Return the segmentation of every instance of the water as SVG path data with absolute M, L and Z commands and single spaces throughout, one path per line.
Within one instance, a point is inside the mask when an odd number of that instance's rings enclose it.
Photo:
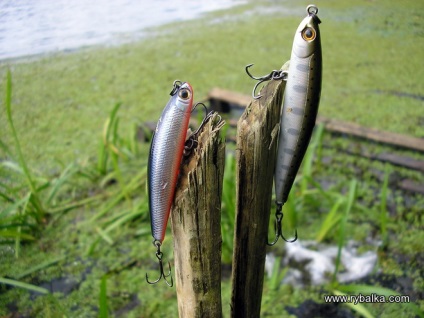
M 140 39 L 143 29 L 171 22 L 197 18 L 203 13 L 226 8 L 243 3 L 241 0 L 217 0 L 213 1 L 179 0 L 156 0 L 152 1 L 142 0 L 97 0 L 93 1 L 81 0 L 0 0 L 0 60 L 39 54 L 57 52 L 76 49 L 85 46 L 104 44 L 112 44 Z

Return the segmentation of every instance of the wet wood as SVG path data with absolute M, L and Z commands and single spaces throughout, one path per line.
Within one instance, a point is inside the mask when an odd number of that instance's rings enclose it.
M 260 93 L 264 96 L 258 100 L 253 100 L 246 108 L 238 123 L 237 131 L 236 164 L 237 187 L 236 200 L 236 215 L 233 260 L 232 285 L 231 317 L 260 317 L 261 302 L 264 276 L 264 268 L 266 253 L 266 241 L 272 202 L 271 198 L 276 149 L 283 89 L 285 85 L 285 81 L 270 81 Z
M 220 137 L 220 132 L 223 122 L 217 124 L 216 114 L 204 128 L 198 139 L 198 145 L 196 149 L 183 163 L 180 180 L 177 189 L 175 202 L 171 212 L 171 219 L 174 245 L 175 277 L 179 317 L 222 317 L 221 288 L 221 238 L 220 219 L 222 188 L 225 157 L 225 141 Z

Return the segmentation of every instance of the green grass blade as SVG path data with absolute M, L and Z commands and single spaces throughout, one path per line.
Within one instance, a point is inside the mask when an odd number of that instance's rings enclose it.
M 110 139 L 110 135 L 116 127 L 115 126 L 115 122 L 117 117 L 117 113 L 119 110 L 121 106 L 121 103 L 116 103 L 110 114 L 109 119 L 109 124 L 107 128 L 105 137 L 105 141 L 109 141 Z
M 19 234 L 15 239 L 15 257 L 18 258 L 19 258 L 20 251 L 20 247 L 22 234 L 22 228 L 20 225 L 17 230 L 17 231 Z M 22 210 L 24 214 L 27 209 L 27 205 L 28 207 L 29 200 L 25 200 L 27 201 L 24 201 L 24 205 L 22 209 Z M 20 210 L 18 214 L 21 215 Z
M 21 199 L 15 202 L 11 205 L 1 211 L 0 212 L 0 220 L 10 215 L 14 212 L 18 210 L 20 206 L 26 206 L 27 202 L 29 202 L 30 197 L 30 193 L 29 193 Z
M 26 283 L 10 279 L 6 278 L 0 277 L 0 283 L 16 287 L 25 289 L 43 294 L 48 294 L 49 292 L 47 289 L 33 285 Z
M 108 156 L 108 152 L 106 148 L 106 144 L 104 143 L 104 139 L 105 138 L 101 137 L 99 142 L 99 146 L 97 156 L 98 157 L 97 162 L 97 170 L 100 175 L 104 175 L 106 173 L 107 169 Z
M 58 178 L 53 182 L 53 185 L 50 190 L 47 198 L 46 202 L 49 206 L 51 204 L 57 193 L 64 184 L 73 176 L 78 172 L 78 167 L 74 164 L 76 163 L 72 163 L 66 167 L 62 172 Z
M 0 163 L 0 164 L 2 168 L 6 168 L 16 173 L 21 175 L 25 175 L 23 168 L 18 164 L 17 163 L 12 161 L 7 160 Z
M 303 194 L 307 189 L 308 183 L 308 179 L 311 179 L 312 172 L 312 168 L 316 149 L 322 142 L 322 138 L 324 129 L 324 125 L 318 125 L 315 130 L 314 134 L 308 148 L 302 163 L 302 178 L 300 184 L 300 190 Z
M 123 216 L 116 220 L 105 228 L 104 232 L 108 233 L 109 232 L 116 228 L 117 228 L 126 223 L 138 217 L 144 213 L 145 212 L 141 211 L 135 210 L 137 211 L 130 212 L 125 213 Z
M 97 166 L 98 172 L 102 175 L 107 172 L 110 151 L 111 143 L 111 134 L 113 134 L 113 131 L 117 129 L 116 119 L 117 113 L 120 108 L 121 104 L 117 103 L 113 108 L 111 112 L 104 125 L 104 127 L 101 141 L 100 141 L 98 153 L 98 161 Z
M 331 230 L 338 224 L 342 217 L 341 215 L 336 213 L 340 210 L 339 209 L 340 205 L 345 201 L 341 198 L 338 199 L 334 204 L 322 224 L 320 228 L 316 237 L 316 241 L 318 242 L 322 242 L 330 231 Z
M 341 253 L 345 238 L 346 230 L 347 219 L 349 214 L 351 210 L 356 197 L 357 180 L 352 180 L 349 185 L 349 189 L 345 212 L 342 217 L 340 221 L 338 240 L 338 251 L 335 264 L 335 268 L 332 280 L 332 283 L 335 284 L 336 282 L 336 277 L 339 270 L 341 259 Z
M 381 192 L 380 205 L 380 227 L 382 239 L 382 246 L 383 250 L 386 246 L 387 248 L 388 240 L 388 235 L 387 226 L 388 220 L 387 209 L 387 205 L 388 185 L 389 173 L 386 165 L 385 173 Z
M 108 314 L 107 297 L 107 275 L 104 275 L 101 280 L 100 285 L 99 304 L 99 318 L 108 318 Z
M 66 258 L 66 256 L 62 256 L 55 258 L 39 264 L 17 275 L 13 277 L 18 280 L 23 278 L 31 274 L 45 269 L 58 263 Z
M 0 231 L 0 237 L 6 239 L 15 239 L 18 237 L 22 240 L 31 241 L 35 240 L 35 237 L 31 236 L 31 235 L 15 231 L 11 230 L 4 230 Z
M 280 257 L 276 257 L 272 271 L 271 278 L 270 276 L 269 283 L 269 288 L 274 291 L 278 290 L 285 275 L 286 275 L 288 268 L 281 270 L 281 259 Z
M 125 185 L 125 187 L 124 191 L 121 190 L 119 194 L 115 195 L 109 202 L 107 202 L 106 206 L 90 219 L 89 222 L 92 222 L 98 219 L 104 215 L 108 212 L 121 201 L 125 198 L 124 193 L 128 193 L 137 190 L 135 189 L 140 189 L 141 186 L 145 183 L 147 171 L 147 167 L 143 167 L 140 172 L 140 173 L 130 180 L 130 182 Z
M 15 128 L 12 116 L 11 106 L 12 94 L 12 78 L 10 70 L 8 70 L 7 73 L 6 96 L 5 101 L 7 120 L 12 133 L 19 162 L 23 170 L 29 187 L 32 193 L 32 202 L 34 206 L 38 213 L 37 217 L 37 221 L 40 223 L 45 213 L 40 200 L 38 196 L 37 188 L 34 182 L 31 174 L 29 170 L 22 152 L 19 139 Z
M 99 227 L 97 227 L 95 228 L 98 233 L 109 245 L 113 245 L 114 242 L 110 236 L 103 230 Z
M 0 149 L 3 150 L 3 151 L 7 156 L 12 157 L 12 154 L 10 150 L 6 144 L 1 140 L 0 141 Z

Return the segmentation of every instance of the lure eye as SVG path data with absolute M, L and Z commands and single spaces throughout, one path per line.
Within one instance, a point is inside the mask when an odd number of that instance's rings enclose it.
M 184 100 L 188 100 L 190 98 L 191 94 L 189 90 L 185 88 L 183 89 L 181 89 L 178 94 L 179 97 Z
M 303 39 L 307 41 L 311 41 L 315 39 L 316 35 L 316 33 L 314 29 L 310 27 L 306 27 L 306 28 L 302 30 L 301 34 Z

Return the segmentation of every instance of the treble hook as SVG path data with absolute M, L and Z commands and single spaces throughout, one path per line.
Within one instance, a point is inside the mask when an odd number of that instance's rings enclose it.
M 286 80 L 288 72 L 287 71 L 279 70 L 273 70 L 268 74 L 260 77 L 256 77 L 252 75 L 249 71 L 249 68 L 255 64 L 250 64 L 245 67 L 245 70 L 249 77 L 253 79 L 258 81 L 258 82 L 254 87 L 252 92 L 252 96 L 254 99 L 258 99 L 262 97 L 260 94 L 256 95 L 256 90 L 259 85 L 266 81 L 273 80 Z
M 203 106 L 203 107 L 205 111 L 206 116 L 204 117 L 206 117 L 208 113 L 207 112 L 207 107 L 203 102 L 199 102 L 194 105 L 192 110 L 191 113 L 193 113 L 196 108 L 200 105 Z
M 207 123 L 212 116 L 217 112 L 213 111 L 210 111 L 204 118 L 199 126 L 186 141 L 185 144 L 183 154 L 185 157 L 189 156 L 191 152 L 197 145 L 198 144 L 197 139 L 199 134 L 202 129 Z M 206 113 L 207 112 L 207 108 L 204 103 L 199 102 L 194 106 L 193 111 L 198 105 L 202 105 L 205 109 Z M 222 117 L 218 114 L 217 116 L 219 117 L 218 124 L 222 121 Z
M 146 280 L 148 284 L 155 284 L 157 283 L 163 278 L 168 286 L 171 287 L 173 286 L 173 281 L 170 262 L 168 262 L 169 269 L 169 273 L 165 275 L 164 271 L 162 259 L 163 254 L 160 249 L 161 245 L 161 241 L 154 240 L 153 243 L 156 247 L 157 249 L 156 254 L 159 264 L 160 275 L 158 279 L 152 282 L 149 282 L 147 272 L 146 275 Z M 170 282 L 167 279 L 167 277 L 171 277 Z
M 295 235 L 294 239 L 290 240 L 287 240 L 284 236 L 282 232 L 282 223 L 283 217 L 282 208 L 283 204 L 276 201 L 277 207 L 275 215 L 276 220 L 275 221 L 275 229 L 276 233 L 274 241 L 270 244 L 267 240 L 267 246 L 271 246 L 275 245 L 279 238 L 280 237 L 285 241 L 289 243 L 295 242 L 296 241 L 298 237 L 297 232 L 297 228 L 295 231 Z

